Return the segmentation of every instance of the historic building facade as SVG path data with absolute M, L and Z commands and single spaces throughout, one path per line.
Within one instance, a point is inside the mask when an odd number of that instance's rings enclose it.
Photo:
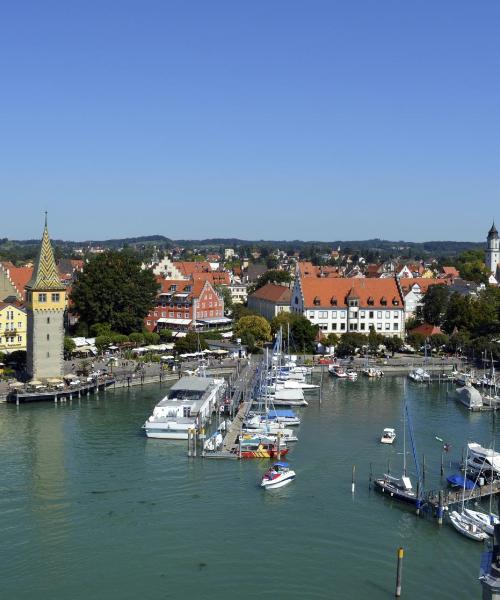
M 488 272 L 498 279 L 500 268 L 500 240 L 499 235 L 494 223 L 493 223 L 488 233 L 487 240 L 487 248 L 485 254 L 485 262 Z

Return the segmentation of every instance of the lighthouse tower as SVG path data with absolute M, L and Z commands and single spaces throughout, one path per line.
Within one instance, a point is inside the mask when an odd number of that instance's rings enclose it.
M 500 240 L 499 235 L 494 223 L 488 233 L 487 240 L 487 247 L 485 255 L 485 261 L 488 271 L 494 275 L 496 275 L 498 266 L 500 262 Z
M 56 266 L 47 226 L 47 217 L 45 217 L 45 226 L 39 252 L 32 277 L 26 287 L 27 329 L 27 371 L 31 379 L 43 379 L 63 376 L 63 353 L 64 331 L 63 325 L 66 302 L 65 293 L 65 288 L 61 283 Z

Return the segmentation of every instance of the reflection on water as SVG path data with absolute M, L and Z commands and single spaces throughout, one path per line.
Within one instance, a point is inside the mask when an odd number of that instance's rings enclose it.
M 109 392 L 104 396 L 58 405 L 0 406 L 0 441 L 2 468 L 0 475 L 0 521 L 2 537 L 0 589 L 4 598 L 57 600 L 98 598 L 115 599 L 205 598 L 221 600 L 237 598 L 387 598 L 393 594 L 396 548 L 402 544 L 406 550 L 403 590 L 406 598 L 451 599 L 481 597 L 477 578 L 481 546 L 459 536 L 449 525 L 439 529 L 432 520 L 415 518 L 412 509 L 373 492 L 368 479 L 385 471 L 389 460 L 392 473 L 399 473 L 402 465 L 402 400 L 406 387 L 420 460 L 425 453 L 427 489 L 439 489 L 441 446 L 436 435 L 453 446 L 446 465 L 456 469 L 464 444 L 471 439 L 490 444 L 493 415 L 469 413 L 446 398 L 446 387 L 405 385 L 403 378 L 386 378 L 380 381 L 364 379 L 352 382 L 325 379 L 321 406 L 317 394 L 312 393 L 299 432 L 300 439 L 286 457 L 298 474 L 294 483 L 272 491 L 259 489 L 260 478 L 268 466 L 268 461 L 215 461 L 186 458 L 186 443 L 144 439 L 140 427 L 166 389 L 157 387 Z M 378 443 L 383 427 L 396 427 L 398 436 L 393 447 Z M 356 494 L 351 494 L 352 464 L 356 464 Z M 412 453 L 406 457 L 412 473 Z

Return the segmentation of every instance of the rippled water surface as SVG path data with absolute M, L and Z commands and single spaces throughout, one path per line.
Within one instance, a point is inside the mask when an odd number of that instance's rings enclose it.
M 325 379 L 322 403 L 313 393 L 289 459 L 297 473 L 297 480 L 283 489 L 264 492 L 256 484 L 269 463 L 265 461 L 217 461 L 186 458 L 186 443 L 144 439 L 140 427 L 166 389 L 155 386 L 133 391 L 123 390 L 62 405 L 0 406 L 0 571 L 1 598 L 50 600 L 199 598 L 219 600 L 260 598 L 379 599 L 394 597 L 396 549 L 401 545 L 405 548 L 403 591 L 405 599 L 481 598 L 481 589 L 477 579 L 482 546 L 459 536 L 448 524 L 440 529 L 433 520 L 415 517 L 412 511 L 369 490 L 370 462 L 376 475 L 385 469 L 389 459 L 392 471 L 398 471 L 402 462 L 401 405 L 405 385 L 403 378 L 388 377 L 380 381 L 360 379 L 357 383 Z M 467 438 L 488 444 L 491 439 L 492 415 L 471 414 L 447 399 L 445 386 L 420 387 L 410 384 L 406 386 L 420 458 L 426 454 L 426 488 L 438 489 L 441 445 L 435 435 L 453 444 L 447 464 L 458 461 Z M 393 448 L 377 443 L 383 427 L 394 426 L 399 435 Z M 357 465 L 357 488 L 351 496 L 351 465 Z

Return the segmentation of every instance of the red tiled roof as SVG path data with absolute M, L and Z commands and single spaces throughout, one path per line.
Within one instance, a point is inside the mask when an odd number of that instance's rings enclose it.
M 228 272 L 220 271 L 213 271 L 211 272 L 204 272 L 200 273 L 195 271 L 191 276 L 192 280 L 197 280 L 208 281 L 214 285 L 230 285 L 230 276 Z
M 253 298 L 270 301 L 270 302 L 290 304 L 291 296 L 291 290 L 287 287 L 275 284 L 269 283 L 263 286 L 254 292 L 251 296 Z
M 212 270 L 209 262 L 205 261 L 198 261 L 200 262 L 192 261 L 177 261 L 172 264 L 185 276 L 190 278 L 194 273 L 207 272 L 211 272 Z
M 199 297 L 207 281 L 202 279 L 194 280 L 166 280 L 158 276 L 156 279 L 161 286 L 160 293 L 168 294 L 168 293 L 186 293 L 188 294 L 187 298 L 190 300 Z M 176 285 L 176 290 L 173 292 L 170 289 L 171 285 Z M 187 292 L 186 288 L 191 289 Z M 209 285 L 211 285 L 209 281 Z
M 0 301 L 0 310 L 1 310 L 9 306 L 12 306 L 21 310 L 26 311 L 26 309 L 23 303 L 19 301 L 15 300 L 17 301 L 8 302 L 4 301 Z
M 455 267 L 451 266 L 443 266 L 442 269 L 443 274 L 444 274 L 451 277 L 457 278 L 461 277 L 459 272 Z
M 305 307 L 318 307 L 331 308 L 332 306 L 347 307 L 347 300 L 348 296 L 359 298 L 359 305 L 363 307 L 385 308 L 405 306 L 395 278 L 353 279 L 336 278 L 304 277 L 301 280 Z
M 30 280 L 33 274 L 33 267 L 16 267 L 12 265 L 7 266 L 9 277 L 11 281 L 20 295 L 24 298 L 25 296 L 25 287 Z
M 418 284 L 422 292 L 426 293 L 429 287 L 433 285 L 440 285 L 447 284 L 447 281 L 443 279 L 425 278 L 400 278 L 400 284 L 402 288 L 405 295 L 410 291 L 414 284 Z
M 440 327 L 425 323 L 411 330 L 410 333 L 423 334 L 421 335 L 430 336 L 438 334 L 442 334 L 442 331 Z
M 300 261 L 298 264 L 299 274 L 300 272 L 301 277 L 340 277 L 340 275 L 337 267 L 329 266 L 317 266 L 313 265 L 310 261 Z

